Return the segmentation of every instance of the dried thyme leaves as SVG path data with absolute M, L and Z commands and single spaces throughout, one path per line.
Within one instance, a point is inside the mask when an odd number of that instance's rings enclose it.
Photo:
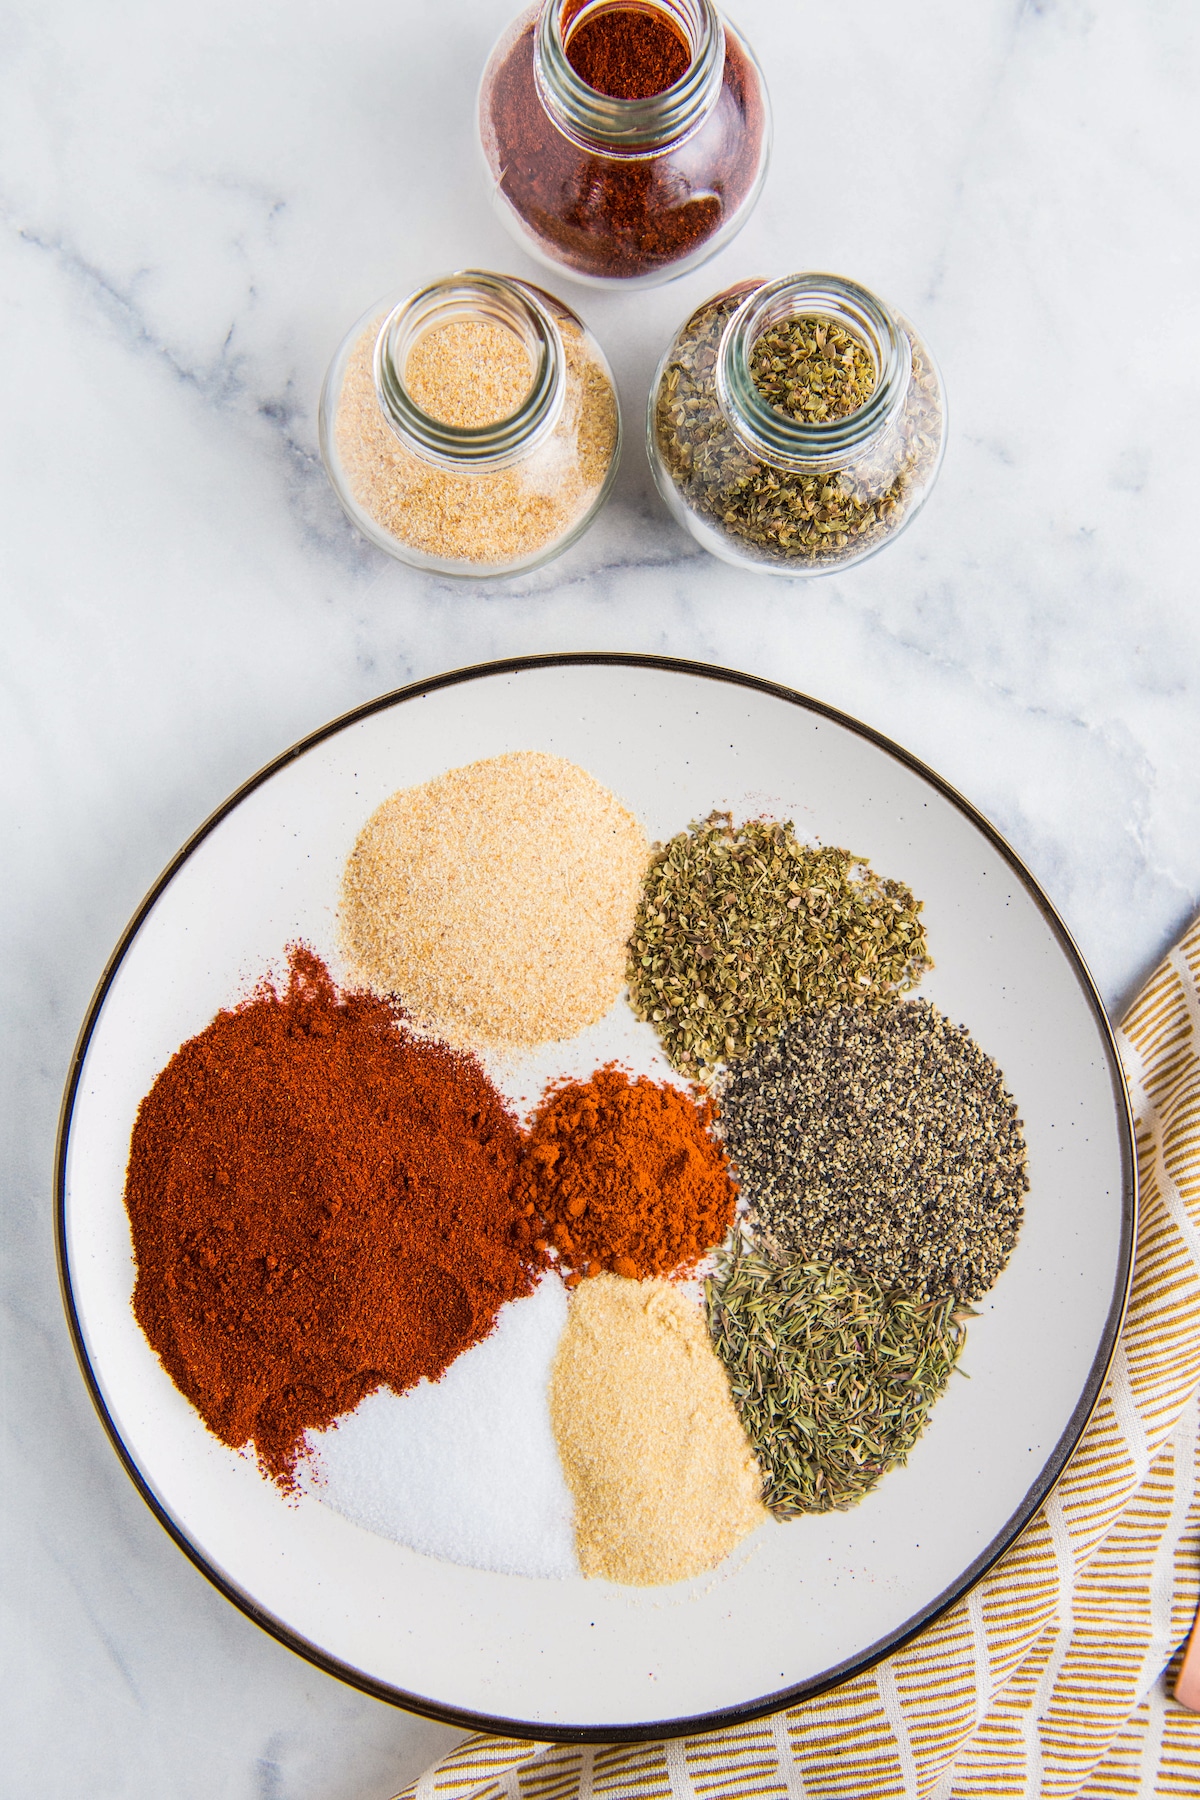
M 918 343 L 912 342 L 912 375 L 907 395 L 896 421 L 858 455 L 833 472 L 801 472 L 765 463 L 749 451 L 734 434 L 717 402 L 714 379 L 718 342 L 727 320 L 744 296 L 735 294 L 700 308 L 685 325 L 663 370 L 654 404 L 654 433 L 663 464 L 689 509 L 717 530 L 739 541 L 742 552 L 754 560 L 820 568 L 865 555 L 901 526 L 914 502 L 923 494 L 937 463 L 943 424 L 939 384 L 932 364 Z
M 929 1003 L 917 1000 L 878 1012 L 850 1006 L 799 1018 L 724 1074 L 719 1089 L 721 1127 L 756 1238 L 771 1250 L 817 1262 L 832 1262 L 922 1298 L 978 1298 L 996 1281 L 1016 1242 L 1028 1181 L 1022 1125 L 998 1067 L 962 1027 L 954 1026 Z
M 647 872 L 629 950 L 628 979 L 634 1013 L 652 1023 L 673 1066 L 694 1076 L 720 1061 L 740 1056 L 800 1013 L 852 1001 L 874 1009 L 914 986 L 930 964 L 920 904 L 903 884 L 880 877 L 863 860 L 840 848 L 807 848 L 797 841 L 791 824 L 754 820 L 735 828 L 729 814 L 715 813 L 655 851 Z
M 833 320 L 817 317 L 797 317 L 780 321 L 758 337 L 751 354 L 750 369 L 757 389 L 770 406 L 791 417 L 811 424 L 848 415 L 863 406 L 875 387 L 875 365 L 864 343 Z
M 738 1246 L 705 1285 L 710 1334 L 729 1375 L 735 1405 L 764 1474 L 763 1502 L 779 1518 L 844 1509 L 858 1502 L 892 1466 L 903 1462 L 925 1425 L 931 1407 L 944 1389 L 964 1342 L 963 1309 L 949 1298 L 927 1304 L 831 1265 L 795 1261 L 782 1264 Z

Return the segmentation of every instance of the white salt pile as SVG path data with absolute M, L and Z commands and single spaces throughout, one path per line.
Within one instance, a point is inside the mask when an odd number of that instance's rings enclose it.
M 534 1577 L 578 1576 L 571 1497 L 562 1472 L 549 1415 L 548 1389 L 550 1366 L 567 1319 L 567 1297 L 560 1278 L 546 1275 L 532 1296 L 504 1305 L 492 1336 L 460 1355 L 437 1384 L 424 1381 L 404 1395 L 378 1391 L 328 1431 L 308 1434 L 312 1453 L 298 1473 L 303 1486 L 355 1523 L 425 1553 L 476 1568 Z

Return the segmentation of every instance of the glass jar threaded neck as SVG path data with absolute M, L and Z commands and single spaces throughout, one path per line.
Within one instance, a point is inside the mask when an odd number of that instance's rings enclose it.
M 717 401 L 732 430 L 750 452 L 767 463 L 795 470 L 816 472 L 833 469 L 878 438 L 896 420 L 907 394 L 912 368 L 912 348 L 900 322 L 874 294 L 843 277 L 808 272 L 751 288 L 726 324 L 718 347 L 714 379 Z M 751 369 L 753 349 L 765 332 L 788 319 L 811 317 L 833 321 L 862 343 L 874 365 L 875 385 L 864 404 L 848 415 L 820 421 L 797 420 L 769 403 L 760 392 Z
M 558 326 L 533 290 L 510 278 L 478 270 L 464 270 L 437 280 L 398 304 L 382 322 L 374 348 L 374 383 L 382 415 L 401 442 L 421 458 L 449 469 L 499 469 L 525 455 L 553 431 L 562 409 L 566 386 L 566 359 Z M 531 387 L 515 413 L 483 426 L 456 426 L 436 418 L 419 407 L 406 384 L 405 373 L 413 346 L 431 329 L 463 321 L 486 321 L 511 331 L 525 347 L 532 373 Z
M 610 156 L 636 157 L 657 154 L 682 140 L 698 127 L 718 99 L 724 77 L 725 31 L 712 0 L 635 0 L 627 9 L 663 15 L 682 34 L 690 52 L 689 66 L 678 80 L 658 94 L 630 100 L 602 94 L 585 83 L 567 57 L 572 35 L 597 14 L 614 9 L 612 0 L 545 0 L 534 35 L 534 71 L 542 104 L 561 131 L 578 144 Z

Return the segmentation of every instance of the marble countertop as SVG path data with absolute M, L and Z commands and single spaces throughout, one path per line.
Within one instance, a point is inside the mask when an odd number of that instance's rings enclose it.
M 1186 4 L 1100 9 L 1087 0 L 916 0 L 905 8 L 869 0 L 849 12 L 740 0 L 735 13 L 767 69 L 777 118 L 773 165 L 760 206 L 740 237 L 703 270 L 636 298 L 557 284 L 594 328 L 616 368 L 629 436 L 615 496 L 595 528 L 561 560 L 525 579 L 466 588 L 404 569 L 357 538 L 328 489 L 316 450 L 316 400 L 324 367 L 345 329 L 379 295 L 464 264 L 535 274 L 491 214 L 472 139 L 475 83 L 509 1 L 205 0 L 187 8 L 133 0 L 7 0 L 0 77 L 6 810 L 4 1067 L 5 1792 L 157 1800 L 383 1800 L 456 1737 L 341 1687 L 268 1639 L 209 1587 L 162 1533 L 122 1472 L 89 1405 L 64 1329 L 52 1254 L 51 1171 L 58 1103 L 76 1031 L 109 952 L 146 888 L 195 825 L 256 767 L 327 718 L 381 691 L 452 666 L 533 650 L 624 649 L 712 660 L 785 681 L 868 721 L 935 766 L 1006 833 L 1058 905 L 1115 1012 L 1200 902 L 1200 623 L 1192 558 L 1200 401 L 1194 356 L 1199 171 L 1192 128 L 1200 51 Z M 654 491 L 639 436 L 646 387 L 667 337 L 691 306 L 733 279 L 808 267 L 846 272 L 912 316 L 941 361 L 950 398 L 951 438 L 938 489 L 911 532 L 866 566 L 813 583 L 742 575 L 705 557 L 669 520 Z

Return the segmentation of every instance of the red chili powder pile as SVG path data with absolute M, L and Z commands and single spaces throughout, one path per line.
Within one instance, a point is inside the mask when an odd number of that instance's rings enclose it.
M 632 1278 L 668 1275 L 685 1270 L 723 1240 L 734 1218 L 736 1194 L 723 1150 L 709 1131 L 714 1111 L 707 1100 L 699 1104 L 675 1087 L 642 1077 L 634 1080 L 610 1064 L 583 1082 L 566 1082 L 551 1090 L 534 1117 L 519 1180 L 518 1199 L 522 1216 L 515 1227 L 519 1243 L 555 1245 L 573 1286 L 582 1275 L 606 1271 Z
M 141 1104 L 133 1133 L 125 1195 L 138 1267 L 133 1311 L 168 1372 L 221 1442 L 237 1447 L 252 1442 L 263 1466 L 284 1488 L 292 1484 L 306 1429 L 325 1427 L 382 1384 L 402 1392 L 423 1377 L 436 1379 L 462 1350 L 489 1335 L 502 1302 L 531 1292 L 538 1255 L 516 1244 L 514 1186 L 521 1146 L 518 1128 L 476 1061 L 405 1033 L 387 1002 L 361 993 L 339 996 L 322 961 L 308 949 L 292 948 L 286 991 L 265 987 L 180 1047 Z
M 663 92 L 685 74 L 691 59 L 690 47 L 666 14 L 643 6 L 632 7 L 614 6 L 592 14 L 567 36 L 566 57 L 577 74 L 593 90 L 607 96 L 626 100 L 646 98 Z

